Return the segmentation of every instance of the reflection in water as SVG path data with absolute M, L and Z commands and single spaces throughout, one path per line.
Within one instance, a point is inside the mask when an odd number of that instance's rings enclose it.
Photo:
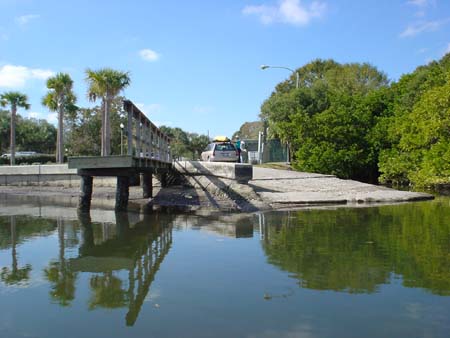
M 90 214 L 77 214 L 75 209 L 40 206 L 0 206 L 0 291 L 2 315 L 0 326 L 0 337 L 22 337 L 32 335 L 38 337 L 114 337 L 183 336 L 252 337 L 307 336 L 324 337 L 447 337 L 450 326 L 448 297 L 450 293 L 450 225 L 448 221 L 450 199 L 430 202 L 356 209 L 308 210 L 254 214 L 217 214 L 180 215 L 159 213 L 147 214 L 116 214 L 112 211 L 93 209 Z M 151 306 L 153 287 L 158 289 L 160 309 Z M 35 216 L 11 216 L 20 212 Z M 318 292 L 314 290 L 331 290 L 339 292 Z M 164 261 L 170 250 L 170 260 Z M 153 283 L 158 272 L 158 284 Z
M 260 216 L 259 220 L 263 248 L 268 257 L 269 262 L 293 274 L 298 280 L 301 287 L 319 290 L 332 290 L 353 293 L 372 293 L 377 291 L 380 285 L 390 283 L 392 274 L 402 276 L 404 286 L 425 288 L 436 294 L 443 295 L 450 295 L 450 266 L 449 262 L 450 242 L 450 225 L 448 221 L 448 208 L 437 202 L 420 208 L 414 204 L 358 209 L 316 210 L 280 213 L 272 213 Z
M 172 239 L 172 231 L 170 221 L 166 215 L 152 214 L 145 214 L 144 219 L 130 226 L 129 218 L 127 213 L 116 213 L 116 225 L 114 230 L 107 224 L 100 225 L 92 223 L 88 214 L 79 214 L 79 220 L 82 230 L 83 240 L 79 250 L 79 256 L 69 261 L 71 276 L 76 276 L 76 272 L 87 272 L 95 274 L 90 278 L 90 287 L 92 292 L 89 302 L 89 309 L 93 310 L 99 307 L 108 308 L 118 308 L 127 306 L 126 324 L 130 326 L 134 324 L 160 265 L 171 247 Z M 114 273 L 121 270 L 128 270 L 128 283 L 124 282 Z
M 50 284 L 50 299 L 62 306 L 70 306 L 76 295 L 76 287 L 80 273 L 90 273 L 89 283 L 91 294 L 88 303 L 89 310 L 100 308 L 115 308 L 128 307 L 125 324 L 133 325 L 137 319 L 141 308 L 161 263 L 171 247 L 173 217 L 165 214 L 144 214 L 142 220 L 139 215 L 136 220 L 130 221 L 128 213 L 116 213 L 116 223 L 93 223 L 89 214 L 78 213 L 78 222 L 65 220 L 60 217 L 55 220 L 14 216 L 0 217 L 0 249 L 11 249 L 11 267 L 3 266 L 0 273 L 1 281 L 6 285 L 26 285 L 29 280 L 32 268 L 30 264 L 20 267 L 16 246 L 38 236 L 47 236 L 56 230 L 59 245 L 58 258 L 49 262 L 43 270 L 43 276 Z M 73 248 L 79 246 L 78 256 L 66 258 L 67 248 Z M 122 271 L 127 271 L 128 277 L 123 279 Z M 77 236 L 81 232 L 81 242 Z
M 65 226 L 64 222 L 60 217 L 57 220 L 58 240 L 59 246 L 59 260 L 50 262 L 49 266 L 44 269 L 44 276 L 52 284 L 50 294 L 52 299 L 56 301 L 63 306 L 68 306 L 75 297 L 75 285 L 77 274 L 70 269 L 68 262 L 65 258 Z
M 21 268 L 19 268 L 18 263 L 16 247 L 17 242 L 16 223 L 16 216 L 10 216 L 10 227 L 11 249 L 12 261 L 11 268 L 6 267 L 2 267 L 0 274 L 1 280 L 6 284 L 12 285 L 15 284 L 25 284 L 29 279 L 29 274 L 31 270 L 31 265 L 28 264 Z

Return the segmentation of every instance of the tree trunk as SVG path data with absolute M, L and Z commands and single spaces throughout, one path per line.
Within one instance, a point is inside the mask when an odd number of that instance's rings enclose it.
M 58 108 L 58 120 L 57 141 L 57 155 L 56 157 L 57 163 L 61 163 L 60 164 L 64 162 L 64 155 L 63 134 L 63 106 L 61 103 Z
M 102 102 L 101 117 L 101 156 L 105 156 L 105 128 L 106 102 L 106 98 L 104 98 Z
M 108 94 L 106 98 L 105 117 L 105 122 L 104 126 L 105 132 L 105 156 L 109 156 L 111 153 L 111 139 L 110 120 L 110 116 L 111 98 Z
M 11 104 L 11 120 L 10 125 L 11 123 L 10 130 L 10 165 L 14 165 L 15 163 L 15 132 L 16 116 L 17 108 L 15 104 Z

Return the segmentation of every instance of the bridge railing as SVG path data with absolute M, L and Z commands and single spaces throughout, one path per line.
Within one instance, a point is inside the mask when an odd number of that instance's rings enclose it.
M 127 143 L 128 147 L 127 154 L 140 158 L 146 158 L 156 160 L 163 162 L 171 162 L 172 160 L 170 150 L 170 138 L 159 129 L 156 125 L 152 123 L 138 107 L 131 100 L 123 100 L 123 108 L 127 115 L 127 123 L 126 127 Z

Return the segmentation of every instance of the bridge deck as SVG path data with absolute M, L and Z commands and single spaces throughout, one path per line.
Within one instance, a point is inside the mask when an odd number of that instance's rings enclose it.
M 120 176 L 124 175 L 126 176 L 138 173 L 150 172 L 154 170 L 166 170 L 171 168 L 172 164 L 171 162 L 165 162 L 157 159 L 144 157 L 136 157 L 129 155 L 118 155 L 116 156 L 96 156 L 74 157 L 70 157 L 68 161 L 68 165 L 70 169 L 77 169 L 79 175 L 106 176 Z

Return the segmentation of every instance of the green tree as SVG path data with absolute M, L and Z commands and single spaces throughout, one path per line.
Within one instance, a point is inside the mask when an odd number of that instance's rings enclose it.
M 17 147 L 20 149 L 34 151 L 44 154 L 52 154 L 55 150 L 55 141 L 57 132 L 56 128 L 45 119 L 23 118 L 18 114 L 16 131 L 17 133 Z
M 261 106 L 261 118 L 268 123 L 270 136 L 279 138 L 290 145 L 294 167 L 300 170 L 334 174 L 343 178 L 354 178 L 366 181 L 374 180 L 377 175 L 376 151 L 371 147 L 375 137 L 370 133 L 377 122 L 378 116 L 384 114 L 385 104 L 379 101 L 385 97 L 377 93 L 386 89 L 389 82 L 385 75 L 369 64 L 339 64 L 332 60 L 316 60 L 298 69 L 300 85 L 298 89 L 292 86 L 293 81 L 286 81 L 277 85 L 275 91 Z
M 101 127 L 102 106 L 96 106 L 92 108 L 79 108 L 75 115 L 68 116 L 65 123 L 68 127 L 67 134 L 67 142 L 66 146 L 70 155 L 88 155 L 97 156 L 101 154 L 101 141 L 100 137 Z M 120 123 L 127 123 L 119 116 L 123 106 L 123 97 L 118 96 L 112 101 L 110 107 L 111 139 L 111 150 L 113 154 L 120 154 Z M 126 136 L 123 141 L 126 143 Z
M 49 154 L 53 152 L 55 148 L 54 140 L 56 139 L 56 128 L 45 119 L 22 118 L 20 114 L 16 114 L 16 149 L 34 151 L 45 154 Z M 8 111 L 0 110 L 0 152 L 7 152 L 9 147 L 10 125 L 10 115 Z
M 68 113 L 73 113 L 78 109 L 75 105 L 76 97 L 72 90 L 73 86 L 73 82 L 69 74 L 63 73 L 59 73 L 54 76 L 49 78 L 47 82 L 48 93 L 43 97 L 42 102 L 44 106 L 48 107 L 50 111 L 56 111 L 58 115 L 57 143 L 56 150 L 56 163 L 64 163 L 64 154 L 63 125 L 64 115 Z
M 196 133 L 190 133 L 185 131 L 180 128 L 176 127 L 174 128 L 166 126 L 161 126 L 160 128 L 162 132 L 169 136 L 171 140 L 170 144 L 172 157 L 175 159 L 186 158 L 192 158 L 193 161 L 198 158 L 200 154 L 210 142 L 208 136 L 204 135 L 200 135 Z
M 30 107 L 27 96 L 19 92 L 11 91 L 10 92 L 6 92 L 0 95 L 0 105 L 3 107 L 10 106 L 11 111 L 10 134 L 10 164 L 13 165 L 15 164 L 15 144 L 16 146 L 15 139 L 16 137 L 15 133 L 16 121 L 17 107 L 21 107 L 28 110 Z
M 189 145 L 188 147 L 192 154 L 192 160 L 197 160 L 200 156 L 201 153 L 206 147 L 209 143 L 209 138 L 205 135 L 199 135 L 195 133 L 191 133 L 190 135 L 189 133 Z
M 405 75 L 396 83 L 392 85 L 393 102 L 392 107 L 392 115 L 387 117 L 382 120 L 386 127 L 388 145 L 380 152 L 379 163 L 381 174 L 380 180 L 384 183 L 399 184 L 411 184 L 417 186 L 432 186 L 450 182 L 450 134 L 449 130 L 450 120 L 450 52 L 440 60 L 417 68 L 413 73 Z
M 177 127 L 174 128 L 166 126 L 161 126 L 160 128 L 162 132 L 169 136 L 171 140 L 170 144 L 172 156 L 175 159 L 179 159 L 182 157 L 188 157 L 190 152 L 189 147 L 189 138 L 188 133 Z
M 98 98 L 102 98 L 102 108 L 101 123 L 102 127 L 101 132 L 101 156 L 107 156 L 111 154 L 111 123 L 110 118 L 111 104 L 114 98 L 117 97 L 120 92 L 130 84 L 130 77 L 128 72 L 122 72 L 108 68 L 105 68 L 95 71 L 88 69 L 86 71 L 86 79 L 89 85 L 88 94 L 90 100 L 95 102 Z
M 240 129 L 234 133 L 233 133 L 232 137 L 233 141 L 238 135 L 241 139 L 258 139 L 258 133 L 263 131 L 264 129 L 264 123 L 261 121 L 256 121 L 254 122 L 245 122 L 245 123 L 241 125 Z

